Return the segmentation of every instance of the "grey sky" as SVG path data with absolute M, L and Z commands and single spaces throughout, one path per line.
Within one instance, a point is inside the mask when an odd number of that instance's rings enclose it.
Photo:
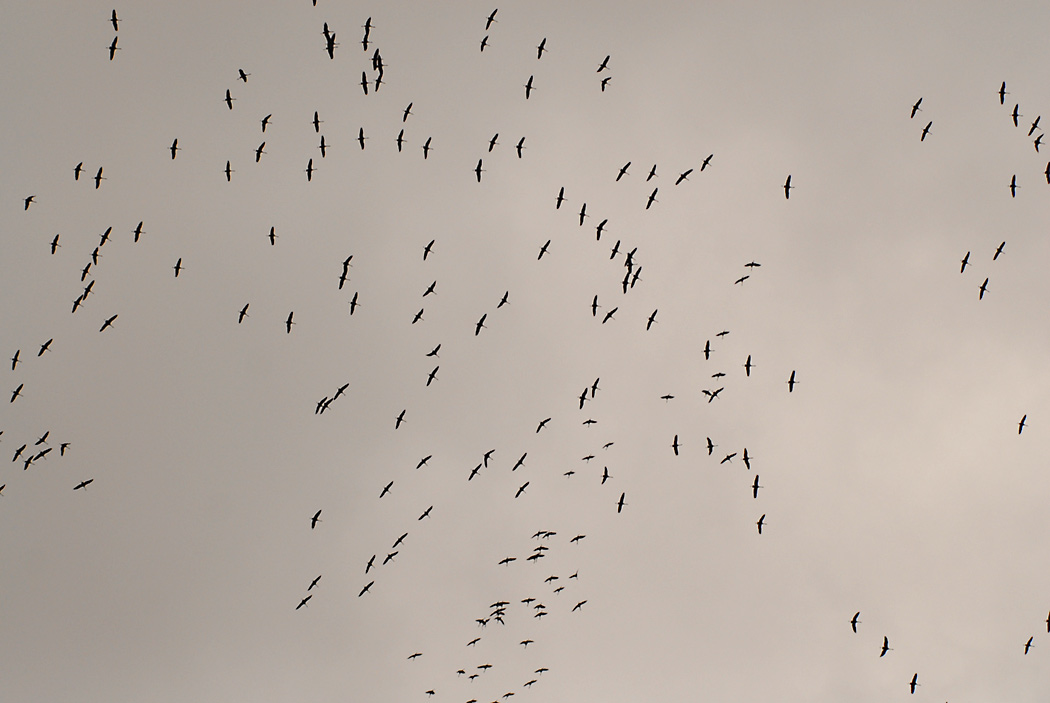
M 1050 425 L 1046 371 L 1047 151 L 1035 151 L 1029 125 L 1044 110 L 1047 8 L 1037 3 L 772 3 L 504 3 L 486 31 L 493 7 L 472 2 L 361 4 L 301 1 L 138 3 L 118 7 L 119 33 L 108 24 L 112 4 L 57 2 L 1 5 L 0 330 L 4 386 L 22 394 L 0 412 L 0 679 L 9 700 L 150 701 L 396 701 L 541 700 L 909 701 L 908 682 L 919 673 L 914 701 L 1043 700 L 1050 696 L 1045 451 Z M 386 63 L 380 90 L 358 85 L 376 47 Z M 624 254 L 636 247 L 641 277 L 623 294 Z M 83 283 L 80 274 L 108 226 L 114 229 Z M 320 415 L 315 405 L 345 383 L 350 387 Z M 325 53 L 324 22 L 338 37 L 333 61 Z M 578 396 L 598 378 L 599 389 L 580 411 Z M 69 309 L 91 280 L 98 280 L 75 314 Z M 343 261 L 353 254 L 347 284 L 337 288 Z M 505 625 L 486 619 L 506 599 Z M 367 53 L 360 42 L 366 18 L 373 21 Z

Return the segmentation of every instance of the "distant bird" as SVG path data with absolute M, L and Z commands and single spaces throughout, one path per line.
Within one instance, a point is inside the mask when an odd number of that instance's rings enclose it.
M 399 428 L 403 422 L 406 422 L 404 417 L 407 409 L 403 409 L 396 418 L 395 426 L 395 430 Z
M 1036 152 L 1038 153 L 1041 142 L 1044 135 L 1040 134 L 1034 141 L 1033 144 Z
M 861 623 L 859 620 L 860 611 L 857 611 L 853 617 L 850 622 L 853 632 L 856 633 L 857 631 L 857 625 Z
M 705 346 L 703 350 L 705 360 L 710 360 L 710 355 L 713 350 L 710 344 L 710 340 L 705 341 Z
M 432 250 L 432 248 L 436 240 L 433 239 L 425 246 L 423 254 L 423 260 L 426 261 L 428 257 Z
M 476 324 L 475 329 L 475 336 L 479 335 L 481 329 L 485 327 L 484 322 L 487 317 L 487 313 L 482 315 L 482 316 Z
M 982 300 L 985 293 L 987 289 L 987 285 L 990 278 L 986 278 L 979 288 L 979 300 Z
M 105 331 L 108 327 L 112 326 L 112 324 L 119 315 L 115 314 L 105 320 L 99 331 L 101 332 Z
M 791 175 L 789 174 L 787 178 L 783 187 L 784 189 L 786 199 L 790 199 L 790 189 L 792 189 L 791 182 Z
M 38 357 L 42 356 L 45 352 L 49 350 L 54 338 L 51 338 L 41 345 L 38 351 Z
M 421 514 L 417 520 L 422 520 L 428 517 L 434 506 L 430 506 Z
M 15 370 L 18 363 L 19 363 L 20 349 L 15 351 L 15 355 L 11 358 L 12 364 L 12 370 Z
M 371 581 L 362 588 L 358 595 L 358 597 L 360 597 L 367 593 L 371 587 L 374 583 L 374 579 L 373 581 Z
M 94 178 L 95 186 L 95 190 L 99 189 L 101 181 L 106 179 L 102 176 L 103 172 L 103 167 L 100 166 Z
M 308 591 L 312 590 L 312 588 L 316 586 L 322 576 L 318 575 L 310 584 L 307 589 Z
M 269 233 L 267 236 L 271 244 L 271 246 L 275 246 L 275 241 L 278 236 L 275 232 L 275 226 L 271 226 Z
M 407 122 L 407 118 L 412 114 L 411 109 L 414 103 L 410 102 L 403 112 L 403 123 Z
M 1004 105 L 1005 95 L 1010 94 L 1006 90 L 1006 83 L 1007 82 L 1003 81 L 998 93 L 1001 105 Z
M 74 169 L 74 176 L 76 181 L 78 182 L 84 163 L 80 161 Z
M 438 344 L 434 349 L 426 354 L 426 356 L 431 357 L 429 356 L 439 357 L 438 353 L 440 349 L 441 345 L 442 344 Z
M 618 311 L 618 306 L 608 310 L 603 319 L 602 324 L 604 324 L 613 318 L 614 314 Z
M 108 47 L 110 61 L 114 60 L 115 54 L 120 49 L 117 45 L 119 37 L 115 36 L 112 42 Z
M 649 182 L 653 178 L 657 176 L 656 170 L 658 165 L 654 164 L 651 169 L 646 178 L 646 182 Z
M 91 479 L 84 480 L 77 484 L 73 489 L 75 491 L 81 489 L 87 489 L 85 488 L 95 480 L 93 478 Z
M 238 68 L 238 75 L 239 79 L 246 83 L 247 83 L 247 78 L 252 74 L 246 72 L 242 69 Z
M 673 439 L 672 445 L 671 446 L 673 450 L 675 456 L 679 456 L 679 447 L 681 446 L 679 443 L 678 435 L 676 434 Z
M 506 291 L 497 305 L 497 310 L 505 305 L 509 304 L 508 300 L 509 292 L 510 291 Z
M 294 311 L 291 311 L 288 316 L 285 323 L 286 325 L 286 333 L 290 333 L 291 329 L 294 324 L 293 319 Z
M 645 210 L 648 210 L 654 202 L 657 202 L 656 197 L 655 197 L 658 191 L 658 188 L 654 188 L 653 192 L 649 195 Z
M 960 273 L 964 272 L 966 267 L 969 263 L 968 259 L 970 255 L 970 251 L 967 251 L 964 257 L 961 261 Z
M 605 92 L 608 83 L 612 80 L 612 76 L 607 76 L 601 80 L 600 86 L 602 92 Z
M 1024 646 L 1024 653 L 1026 656 L 1029 651 L 1029 649 L 1033 646 L 1032 642 L 1033 642 L 1034 637 L 1029 637 L 1027 641 Z
M 488 152 L 491 153 L 495 145 L 499 144 L 497 140 L 500 133 L 496 133 L 489 141 L 488 148 Z
M 133 231 L 134 237 L 134 242 L 138 242 L 140 237 L 143 232 L 142 228 L 144 223 L 142 220 L 136 227 Z
M 312 181 L 312 175 L 314 171 L 313 162 L 312 158 L 309 159 L 307 169 L 304 170 L 307 175 L 308 182 Z
M 480 47 L 480 51 L 483 52 L 488 42 L 488 35 L 487 35 L 481 40 Z
M 764 523 L 766 515 L 764 513 L 756 523 L 757 527 L 759 536 L 762 534 L 762 530 Z
M 64 456 L 65 452 L 66 449 L 70 446 L 70 442 L 64 442 L 60 444 L 60 456 Z
M 412 654 L 407 657 L 408 660 L 412 660 L 421 656 L 422 656 L 422 653 L 418 652 Z
M 379 497 L 385 497 L 392 487 L 394 481 L 391 480 L 389 483 L 384 486 Z
M 888 645 L 888 637 L 884 636 L 884 640 L 880 654 L 880 658 L 884 656 L 889 651 L 894 651 Z
M 646 331 L 649 331 L 651 327 L 656 321 L 656 317 L 658 310 L 654 310 L 647 320 Z
M 1022 432 L 1025 426 L 1025 422 L 1027 417 L 1026 413 L 1021 419 L 1018 424 L 1018 434 L 1019 436 Z
M 538 260 L 542 259 L 543 255 L 547 252 L 550 244 L 552 240 L 548 239 L 539 251 Z
M 602 61 L 599 66 L 597 70 L 598 73 L 608 68 L 608 63 L 611 57 L 612 56 L 608 55 Z
M 793 370 L 787 382 L 789 386 L 789 392 L 793 392 L 794 385 L 798 382 L 795 379 L 796 372 Z
M 425 161 L 428 157 L 429 151 L 431 148 L 430 143 L 431 145 L 432 137 L 428 137 L 422 148 L 424 155 Z
M 432 382 L 436 379 L 436 375 L 439 368 L 437 365 L 430 373 L 427 380 L 426 385 L 428 388 Z
M 922 101 L 923 97 L 920 97 L 912 107 L 911 110 L 910 118 L 914 118 L 915 114 L 919 111 L 921 111 L 920 105 Z
M 695 170 L 691 168 L 686 171 L 680 174 L 676 180 L 675 185 L 677 185 L 686 180 L 688 180 L 688 176 Z
M 373 566 L 377 555 L 374 554 L 368 561 L 366 565 L 365 574 L 369 572 Z
M 322 511 L 320 508 L 314 515 L 311 519 L 311 529 L 315 528 L 317 523 L 321 522 L 320 517 L 319 517 Z
M 747 448 L 745 447 L 742 454 L 742 459 L 747 469 L 750 470 L 750 462 L 751 456 L 750 456 Z M 757 482 L 757 475 L 756 477 L 756 484 Z
M 319 125 L 325 121 L 319 120 L 319 116 L 318 111 L 315 111 L 313 118 L 312 123 L 315 129 L 315 133 L 319 133 Z
M 733 458 L 737 455 L 736 451 L 728 454 L 720 461 L 720 464 L 731 463 Z
M 997 260 L 998 257 L 1002 252 L 1005 246 L 1005 241 L 1003 241 L 997 248 L 993 256 L 993 261 Z
M 56 234 L 50 244 L 50 250 L 52 255 L 54 255 L 59 247 L 62 246 L 58 243 L 59 241 L 60 234 Z
M 493 23 L 498 22 L 495 18 L 496 13 L 498 12 L 498 8 L 493 10 L 487 18 L 485 27 L 486 31 L 490 28 Z
M 932 125 L 932 121 L 929 121 L 927 125 L 923 128 L 920 140 L 921 142 L 924 141 L 929 132 Z
M 482 167 L 483 160 L 480 158 L 474 170 L 478 182 L 480 183 L 482 179 L 482 175 L 481 174 L 485 171 Z
M 177 278 L 183 269 L 182 264 L 182 258 L 180 257 L 176 264 L 173 268 L 174 272 L 174 277 Z
M 231 93 L 228 88 L 225 93 L 225 98 L 224 100 L 228 106 L 231 111 L 233 108 L 232 102 L 236 100 L 235 98 L 232 98 Z
M 579 215 L 579 226 L 582 226 L 586 217 L 589 217 L 586 213 L 586 203 L 583 203 Z
M 1019 104 L 1015 104 L 1015 106 L 1011 115 L 1015 127 L 1019 127 L 1018 118 L 1023 115 L 1019 111 Z
M 746 376 L 749 377 L 751 369 L 754 367 L 751 360 L 752 358 L 750 354 L 749 354 L 746 361 L 744 365 Z
M 530 75 L 530 77 L 525 85 L 524 84 L 525 89 L 525 93 L 526 99 L 529 99 L 531 92 L 535 89 L 533 85 L 534 76 Z
M 234 171 L 231 167 L 231 161 L 227 160 L 224 172 L 229 183 L 231 180 L 231 176 Z
M 398 150 L 399 154 L 402 150 L 404 139 L 404 129 L 401 129 L 398 136 L 396 140 Z
M 321 153 L 322 158 L 326 158 L 326 151 L 327 147 L 324 134 L 320 136 L 320 142 L 318 147 Z
M 758 492 L 761 487 L 763 487 L 759 485 L 759 475 L 756 474 L 754 482 L 752 486 L 753 492 L 753 498 L 757 499 Z
M 708 166 L 711 161 L 713 157 L 713 154 L 711 154 L 707 157 L 706 157 L 702 163 L 700 168 L 701 172 Z
M 349 314 L 352 316 L 359 305 L 358 298 L 359 292 L 355 291 L 355 292 L 352 298 L 349 302 Z
M 626 505 L 625 500 L 625 492 L 623 492 L 620 497 L 617 503 L 617 511 L 618 513 L 622 512 L 622 508 Z
M 549 423 L 552 418 L 548 417 L 540 422 L 537 427 L 536 429 L 536 433 L 538 433 Z
M 267 127 L 272 117 L 272 113 L 269 114 L 261 120 L 261 124 L 262 132 L 265 133 Z
M 179 139 L 175 138 L 172 143 L 170 150 L 172 160 L 175 160 L 177 153 L 177 151 L 181 150 L 177 145 Z
M 632 162 L 628 161 L 624 166 L 620 168 L 615 180 L 618 182 L 624 175 L 627 175 L 627 171 L 630 166 Z
M 515 494 L 515 498 L 519 497 L 522 493 L 524 493 L 526 488 L 529 484 L 531 482 L 527 481 L 525 483 L 520 486 Z
M 413 318 L 412 323 L 413 324 L 423 319 L 424 308 L 422 308 L 417 312 Z
M 118 24 L 120 20 L 118 19 L 116 10 L 114 8 L 111 13 L 110 20 L 115 31 L 119 31 L 119 26 Z
M 515 147 L 518 159 L 522 158 L 522 153 L 525 147 L 524 146 L 525 137 L 521 137 Z
M 910 688 L 910 693 L 913 694 L 915 693 L 915 688 L 921 684 L 917 684 L 917 673 L 915 673 L 912 678 L 909 684 Z
M 564 197 L 564 192 L 565 188 L 561 187 L 558 195 L 556 201 L 556 209 L 560 209 L 560 207 L 565 198 Z
M 361 148 L 363 151 L 365 148 L 365 141 L 369 138 L 364 135 L 363 127 L 360 127 L 359 130 L 358 140 Z

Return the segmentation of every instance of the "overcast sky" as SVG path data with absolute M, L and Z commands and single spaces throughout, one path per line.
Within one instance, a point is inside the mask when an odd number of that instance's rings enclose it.
M 1046 94 L 1048 7 L 1040 3 L 780 3 L 517 2 L 495 6 L 469 2 L 141 2 L 113 6 L 56 1 L 0 5 L 0 237 L 0 390 L 0 653 L 4 698 L 14 701 L 490 701 L 785 700 L 1046 701 L 1050 696 L 1048 446 L 1048 150 L 1036 151 Z M 330 60 L 323 28 L 336 34 Z

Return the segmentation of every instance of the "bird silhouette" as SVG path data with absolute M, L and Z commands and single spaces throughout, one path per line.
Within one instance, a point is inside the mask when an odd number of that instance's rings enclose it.
M 311 529 L 315 528 L 317 523 L 321 522 L 320 517 L 322 510 L 320 509 L 311 517 Z
M 857 625 L 861 623 L 859 620 L 860 611 L 857 611 L 853 617 L 850 621 L 853 633 L 857 633 Z
M 911 108 L 910 118 L 914 118 L 915 114 L 919 111 L 921 111 L 920 105 L 923 99 L 921 96 L 914 104 Z

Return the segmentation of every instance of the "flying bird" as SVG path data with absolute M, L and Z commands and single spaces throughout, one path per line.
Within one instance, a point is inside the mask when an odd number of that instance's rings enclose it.
M 119 37 L 115 36 L 112 42 L 108 47 L 110 61 L 114 60 L 115 54 L 120 49 L 117 45 Z
M 673 450 L 675 456 L 679 456 L 679 447 L 680 447 L 678 435 L 676 434 L 673 439 L 672 445 L 671 446 Z
M 74 176 L 76 181 L 78 182 L 84 163 L 80 161 L 74 169 Z
M 291 329 L 294 324 L 293 319 L 294 311 L 291 311 L 288 316 L 285 323 L 286 325 L 286 333 L 290 333 Z
M 117 12 L 114 8 L 111 13 L 110 20 L 115 31 L 119 31 L 119 26 L 118 24 L 120 21 L 117 16 Z
M 922 97 L 921 96 L 911 108 L 910 118 L 914 118 L 915 114 L 919 111 L 921 111 L 920 105 L 922 101 Z
M 1039 128 L 1039 122 L 1042 116 L 1037 116 L 1035 120 L 1032 123 L 1029 131 L 1027 136 L 1031 137 L 1035 130 Z
M 1006 90 L 1006 83 L 1007 82 L 1003 81 L 999 90 L 998 93 L 1001 105 L 1006 104 L 1004 103 L 1005 95 L 1010 94 Z
M 695 170 L 691 168 L 686 171 L 680 174 L 675 183 L 677 185 L 686 180 L 688 180 L 688 176 Z
M 706 157 L 702 163 L 700 169 L 702 173 L 707 166 L 708 166 L 711 161 L 712 157 L 713 159 L 713 154 L 711 154 L 707 157 Z
M 315 129 L 315 133 L 319 133 L 319 125 L 325 121 L 319 120 L 319 115 L 316 110 L 313 117 L 312 123 Z
M 620 497 L 617 503 L 617 511 L 618 513 L 622 512 L 622 508 L 626 505 L 625 500 L 625 492 L 623 492 Z
M 653 192 L 649 195 L 645 210 L 648 210 L 654 202 L 657 202 L 656 197 L 655 197 L 658 191 L 658 188 L 654 188 Z
M 371 587 L 374 583 L 374 579 L 373 581 L 371 581 L 362 588 L 358 595 L 358 597 L 360 597 L 367 593 Z
M 35 195 L 31 195 L 24 199 L 24 210 L 27 211 L 31 204 L 35 203 Z
M 1021 419 L 1018 424 L 1018 434 L 1019 436 L 1022 432 L 1025 426 L 1025 422 L 1027 417 L 1026 413 Z
M 525 147 L 524 146 L 525 137 L 521 137 L 515 147 L 518 159 L 522 158 L 522 153 Z
M 797 373 L 793 370 L 787 382 L 789 386 L 789 392 L 793 392 L 794 385 L 798 382 L 795 379 L 795 374 Z
M 479 335 L 481 329 L 485 327 L 484 322 L 487 317 L 487 313 L 482 315 L 482 316 L 476 324 L 475 329 L 475 336 Z
M 889 651 L 894 651 L 888 645 L 888 637 L 884 635 L 884 640 L 880 654 L 880 658 L 884 656 Z
M 857 625 L 861 623 L 859 620 L 860 611 L 857 611 L 853 617 L 850 622 L 853 632 L 856 633 L 857 631 Z
M 234 171 L 231 167 L 231 161 L 227 160 L 224 172 L 229 183 L 231 180 L 231 176 Z
M 790 189 L 792 189 L 791 182 L 791 175 L 789 173 L 783 187 L 785 194 L 786 199 L 790 199 Z
M 51 338 L 41 345 L 38 352 L 38 357 L 42 356 L 45 352 L 49 350 L 54 338 Z
M 915 688 L 921 684 L 917 684 L 917 673 L 915 673 L 912 678 L 909 684 L 910 688 L 910 693 L 913 694 L 915 693 Z
M 81 489 L 87 489 L 85 488 L 95 480 L 93 478 L 91 479 L 84 480 L 77 484 L 73 489 L 75 491 Z
M 651 169 L 646 178 L 646 182 L 649 182 L 653 178 L 657 176 L 656 170 L 658 165 L 654 164 Z
M 758 492 L 761 487 L 763 487 L 759 485 L 759 475 L 756 474 L 754 482 L 752 486 L 753 492 L 753 498 L 757 499 Z
M 394 482 L 392 479 L 389 483 L 384 486 L 379 497 L 381 498 L 385 496 L 391 489 Z
M 526 99 L 529 99 L 531 93 L 534 88 L 533 84 L 534 76 L 530 75 L 530 77 L 525 85 L 524 84 L 525 89 L 525 93 Z
M 612 76 L 607 76 L 601 80 L 600 86 L 602 92 L 605 92 L 608 83 L 612 80 Z
M 425 246 L 423 254 L 423 260 L 426 261 L 428 257 L 432 250 L 432 248 L 436 240 L 433 239 Z
M 228 88 L 225 93 L 225 101 L 231 111 L 233 108 L 232 102 L 236 100 L 235 98 L 232 98 L 231 93 Z
M 979 300 L 982 300 L 985 293 L 987 289 L 987 285 L 990 278 L 986 278 L 979 288 Z
M 94 178 L 95 186 L 95 190 L 99 189 L 101 181 L 106 179 L 102 176 L 103 172 L 103 167 L 100 166 Z
M 656 321 L 656 317 L 658 309 L 652 312 L 647 321 L 646 327 L 646 331 L 649 331 L 651 327 Z
M 761 535 L 765 520 L 766 515 L 764 513 L 756 523 L 759 535 Z
M 59 241 L 60 234 L 56 234 L 52 241 L 50 245 L 50 250 L 52 255 L 54 255 L 59 247 L 62 246 L 58 243 Z
M 558 195 L 556 201 L 556 209 L 560 209 L 560 207 L 565 198 L 564 197 L 564 192 L 565 188 L 561 187 Z M 1047 167 L 1050 168 L 1050 165 Z
M 493 23 L 498 22 L 495 18 L 496 13 L 498 12 L 498 8 L 493 10 L 487 18 L 485 27 L 486 31 L 490 28 Z
M 480 51 L 483 52 L 488 42 L 488 35 L 487 35 L 481 40 L 480 47 Z
M 19 358 L 20 354 L 20 350 L 19 348 L 11 359 L 12 363 L 12 370 L 15 370 L 20 360 Z
M 320 508 L 314 515 L 311 519 L 311 529 L 315 528 L 317 523 L 321 522 L 320 517 L 319 517 L 322 511 Z
M 538 260 L 542 259 L 543 255 L 547 252 L 550 244 L 552 240 L 548 239 L 539 251 Z
M 480 158 L 474 170 L 478 182 L 480 183 L 482 179 L 482 175 L 481 174 L 485 171 L 482 167 L 483 160 Z
M 932 121 L 929 121 L 927 125 L 923 128 L 920 140 L 921 142 L 924 141 L 929 132 L 932 125 Z
M 993 261 L 997 260 L 998 257 L 1002 252 L 1005 246 L 1005 241 L 1003 241 L 997 248 L 993 256 Z
M 602 60 L 597 70 L 598 73 L 608 68 L 608 63 L 611 57 L 612 56 L 608 55 Z
M 1015 106 L 1011 114 L 1015 128 L 1019 126 L 1018 119 L 1020 116 L 1024 116 L 1019 112 L 1019 104 L 1015 104 Z
M 115 314 L 105 320 L 99 331 L 101 332 L 106 330 L 108 327 L 112 326 L 112 324 L 119 315 Z
M 624 166 L 620 168 L 615 180 L 618 182 L 624 175 L 627 175 L 627 171 L 630 166 L 632 162 L 628 161 Z
M 364 135 L 363 127 L 359 127 L 359 134 L 358 139 L 361 149 L 364 150 L 365 148 L 365 141 L 369 138 Z
M 396 418 L 395 426 L 395 430 L 399 428 L 403 422 L 406 422 L 404 417 L 407 409 L 403 409 Z
M 1026 656 L 1029 651 L 1029 649 L 1033 646 L 1032 642 L 1033 642 L 1034 637 L 1029 637 L 1027 641 L 1024 646 L 1024 653 Z
M 24 383 L 20 383 L 20 385 L 14 390 L 12 394 L 9 403 L 13 403 L 17 397 L 19 397 L 24 386 Z
M 402 118 L 403 123 L 407 122 L 408 116 L 412 114 L 411 109 L 414 103 L 410 102 L 403 112 L 403 120 Z
M 179 139 L 175 138 L 172 143 L 170 150 L 172 160 L 175 160 L 177 153 L 177 151 L 181 150 L 177 145 Z
M 439 368 L 437 365 L 430 373 L 427 380 L 426 385 L 428 387 L 431 385 L 432 381 L 436 379 L 436 375 Z
M 751 369 L 754 367 L 751 360 L 752 358 L 750 354 L 749 354 L 746 361 L 744 365 L 746 376 L 749 377 Z
M 431 148 L 430 143 L 431 145 L 432 137 L 428 137 L 426 141 L 422 147 L 425 161 L 428 157 L 429 151 Z
M 964 257 L 961 261 L 960 273 L 964 272 L 966 267 L 969 263 L 968 259 L 970 255 L 970 251 L 967 251 Z

